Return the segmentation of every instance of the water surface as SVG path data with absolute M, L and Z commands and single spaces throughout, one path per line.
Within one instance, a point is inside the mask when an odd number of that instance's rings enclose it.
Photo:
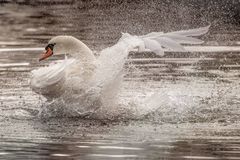
M 239 49 L 240 29 L 236 20 L 235 1 L 228 1 L 226 7 L 229 9 L 224 8 L 220 0 L 218 5 L 210 2 L 200 3 L 199 7 L 193 2 L 189 4 L 174 2 L 129 3 L 125 2 L 119 3 L 86 2 L 82 1 L 67 1 L 59 3 L 55 1 L 51 3 L 47 1 L 37 2 L 13 3 L 1 4 L 0 9 L 0 94 L 0 159 L 239 159 L 240 153 L 239 122 L 240 89 L 239 84 Z M 131 103 L 131 99 L 141 100 L 155 93 L 160 93 L 164 96 L 158 102 L 160 107 L 157 111 L 149 114 L 141 119 L 136 120 L 124 119 L 103 119 L 55 118 L 41 119 L 37 116 L 39 109 L 45 100 L 42 96 L 36 94 L 29 88 L 30 70 L 46 65 L 52 61 L 63 57 L 54 57 L 43 63 L 38 62 L 39 53 L 52 36 L 65 34 L 75 36 L 84 42 L 97 53 L 100 49 L 113 45 L 124 32 L 141 35 L 153 31 L 170 31 L 208 25 L 209 21 L 213 23 L 209 33 L 201 38 L 206 40 L 205 47 L 192 47 L 193 52 L 183 53 L 173 53 L 169 52 L 163 57 L 159 57 L 152 53 L 147 52 L 141 53 L 131 53 L 125 66 L 125 74 L 120 96 L 122 103 Z M 216 5 L 220 8 L 212 11 Z

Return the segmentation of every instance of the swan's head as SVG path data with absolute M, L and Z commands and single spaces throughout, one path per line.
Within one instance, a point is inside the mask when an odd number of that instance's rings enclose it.
M 91 53 L 91 50 L 83 43 L 79 40 L 71 36 L 57 36 L 55 37 L 54 37 L 50 40 L 45 48 L 46 52 L 40 57 L 39 61 L 41 61 L 53 55 L 69 54 L 72 55 L 77 54 L 75 53 L 84 54 Z

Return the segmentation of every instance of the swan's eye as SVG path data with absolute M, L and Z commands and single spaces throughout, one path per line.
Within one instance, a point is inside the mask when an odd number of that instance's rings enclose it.
M 53 52 L 53 49 L 56 44 L 57 43 L 52 43 L 54 44 L 48 44 L 45 48 L 46 51 L 49 47 Z

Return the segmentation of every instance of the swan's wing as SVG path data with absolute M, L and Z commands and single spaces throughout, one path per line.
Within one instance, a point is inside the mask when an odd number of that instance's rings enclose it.
M 210 25 L 207 25 L 209 26 L 193 29 L 185 30 L 170 32 L 166 34 L 175 34 L 185 36 L 189 37 L 187 36 L 199 36 L 203 35 L 207 33 L 210 27 Z
M 97 66 L 94 75 L 92 79 L 92 83 L 95 83 L 91 86 L 96 86 L 96 85 L 101 88 L 107 84 L 108 82 L 111 83 L 120 73 L 121 72 L 125 62 L 125 60 L 127 57 L 129 52 L 128 45 L 127 43 L 118 42 L 118 43 L 111 47 L 104 49 L 100 52 L 100 56 L 97 58 L 97 62 L 96 64 Z
M 145 43 L 145 47 L 148 49 L 152 50 L 154 52 L 157 48 L 157 51 L 159 50 L 159 47 L 155 47 L 157 42 L 162 48 L 168 49 L 167 50 L 183 52 L 186 51 L 182 45 L 183 44 L 201 44 L 205 41 L 203 41 L 194 37 L 199 36 L 200 36 L 207 33 L 209 29 L 210 26 L 206 26 L 208 27 L 204 27 L 195 29 L 184 30 L 172 32 L 165 33 L 161 32 L 153 32 L 146 35 L 140 36 L 145 42 L 151 40 L 152 43 Z M 163 55 L 162 51 L 161 54 L 158 52 L 155 53 L 159 55 Z M 153 45 L 154 43 L 154 47 Z
M 65 71 L 67 67 L 75 61 L 74 59 L 66 59 L 63 61 L 58 63 L 50 64 L 49 66 L 40 68 L 32 71 L 32 78 L 30 84 L 32 89 L 40 88 L 42 89 L 54 84 L 58 83 L 60 81 L 65 79 Z
M 153 32 L 146 35 L 140 36 L 133 36 L 125 32 L 120 39 L 116 44 L 101 51 L 97 61 L 98 66 L 92 79 L 93 86 L 99 86 L 99 88 L 106 86 L 112 85 L 111 82 L 115 81 L 120 75 L 127 57 L 130 51 L 136 48 L 141 51 L 148 49 L 160 56 L 164 56 L 164 50 L 168 50 L 184 52 L 186 51 L 182 44 L 199 44 L 203 43 L 203 41 L 193 37 L 198 36 L 205 34 L 208 31 L 210 26 L 195 29 L 185 30 L 173 32 L 166 33 L 160 32 Z

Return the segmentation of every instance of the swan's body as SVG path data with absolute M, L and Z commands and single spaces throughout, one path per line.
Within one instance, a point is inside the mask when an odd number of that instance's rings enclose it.
M 91 50 L 86 45 L 76 38 L 69 36 L 58 36 L 53 38 L 49 41 L 49 45 L 53 45 L 52 49 L 53 53 L 51 54 L 66 54 L 70 55 L 70 58 L 66 59 L 62 62 L 57 64 L 53 64 L 48 67 L 41 68 L 37 70 L 32 71 L 33 75 L 31 81 L 31 88 L 36 92 L 45 96 L 49 101 L 55 98 L 59 98 L 67 104 L 74 101 L 79 108 L 83 107 L 87 108 L 95 106 L 97 102 L 100 105 L 108 103 L 112 105 L 115 96 L 117 92 L 118 81 L 121 76 L 122 70 L 126 59 L 130 51 L 136 48 L 143 52 L 145 49 L 149 49 L 161 56 L 163 56 L 164 52 L 163 48 L 174 51 L 186 51 L 180 44 L 200 44 L 204 42 L 190 36 L 199 36 L 205 34 L 208 30 L 209 27 L 203 27 L 203 28 L 167 33 L 155 32 L 142 36 L 133 36 L 126 33 L 121 38 L 114 46 L 105 49 L 100 52 L 100 56 L 96 58 Z M 84 104 L 84 106 L 79 106 L 80 104 Z M 82 113 L 82 111 L 77 111 Z

